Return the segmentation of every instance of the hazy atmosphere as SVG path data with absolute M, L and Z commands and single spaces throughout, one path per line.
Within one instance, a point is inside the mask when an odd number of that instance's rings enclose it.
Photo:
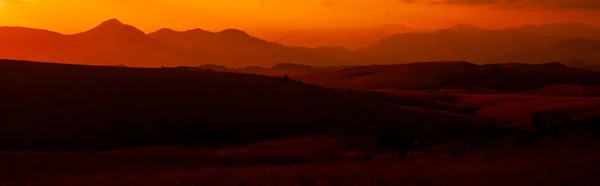
M 0 0 L 0 186 L 195 186 L 199 185 L 242 186 L 278 185 L 283 186 L 478 186 L 485 185 L 600 186 L 600 20 L 600 0 L 217 0 Z
M 500 28 L 520 26 L 528 24 L 536 25 L 559 22 L 574 22 L 600 26 L 600 22 L 595 18 L 600 17 L 600 1 L 594 0 L 438 0 L 307 0 L 303 1 L 291 0 L 222 0 L 218 1 L 206 0 L 133 0 L 128 1 L 106 0 L 3 0 L 0 10 L 0 25 L 42 28 L 65 33 L 81 32 L 97 23 L 107 19 L 116 18 L 136 26 L 147 33 L 165 27 L 182 30 L 196 28 L 201 28 L 215 31 L 231 28 L 235 28 L 257 32 L 265 30 L 332 28 L 365 27 L 375 27 L 388 24 L 395 24 L 420 29 L 434 29 L 448 27 L 457 24 L 471 24 L 485 28 Z

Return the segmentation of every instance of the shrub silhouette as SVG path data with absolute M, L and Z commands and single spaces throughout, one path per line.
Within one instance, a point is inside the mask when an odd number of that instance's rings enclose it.
M 540 112 L 536 112 L 533 117 L 532 119 L 532 123 L 537 134 L 542 134 L 546 133 L 548 129 L 548 125 L 547 122 L 543 121 L 541 117 L 541 113 Z

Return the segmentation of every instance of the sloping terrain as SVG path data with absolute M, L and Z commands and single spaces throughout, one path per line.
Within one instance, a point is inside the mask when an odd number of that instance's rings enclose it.
M 349 89 L 394 89 L 415 90 L 450 89 L 483 90 L 490 90 L 516 92 L 535 89 L 543 86 L 555 84 L 572 84 L 586 86 L 600 85 L 600 73 L 593 71 L 571 68 L 558 63 L 549 63 L 534 65 L 514 63 L 507 64 L 478 65 L 465 62 L 433 62 L 429 63 L 417 63 L 394 65 L 378 65 L 349 68 L 331 72 L 313 73 L 301 77 L 303 82 L 320 85 L 325 87 Z
M 600 172 L 599 128 L 591 125 L 562 132 L 562 138 L 538 137 L 515 141 L 508 138 L 483 142 L 464 142 L 444 144 L 423 149 L 383 154 L 367 154 L 368 158 L 355 161 L 337 161 L 343 154 L 330 156 L 329 162 L 309 163 L 271 163 L 286 157 L 264 155 L 253 158 L 251 154 L 231 159 L 232 162 L 249 162 L 237 165 L 225 160 L 228 156 L 221 156 L 205 149 L 179 148 L 145 148 L 125 149 L 113 151 L 84 153 L 76 152 L 7 151 L 0 152 L 0 172 L 0 185 L 6 186 L 35 185 L 69 186 L 82 185 L 148 185 L 152 186 L 173 185 L 181 186 L 196 185 L 338 185 L 391 185 L 530 185 L 599 185 L 600 181 L 596 173 Z M 327 146 L 336 142 L 320 138 L 316 143 L 309 138 L 256 143 L 245 146 L 250 150 L 263 148 L 279 143 L 290 144 L 283 147 L 292 151 L 304 148 L 306 144 L 314 144 L 308 149 L 318 149 L 314 146 Z M 310 157 L 303 154 L 303 158 Z
M 363 89 L 361 90 L 353 90 L 359 95 L 371 99 L 393 104 L 405 106 L 417 107 L 431 109 L 440 110 L 462 114 L 467 115 L 473 115 L 478 109 L 476 108 L 458 105 L 458 101 L 457 96 L 448 94 L 419 91 L 386 90 L 378 89 Z
M 525 92 L 523 93 L 528 94 L 542 95 L 553 96 L 577 97 L 600 97 L 600 87 L 596 86 L 592 87 L 585 87 L 580 85 L 559 84 L 555 85 L 550 85 L 546 86 L 533 90 Z
M 575 121 L 587 118 L 600 117 L 600 98 L 572 97 L 559 97 L 553 96 L 531 95 L 497 94 L 487 94 L 483 95 L 471 94 L 467 94 L 458 102 L 460 104 L 481 109 L 474 114 L 480 118 L 487 118 L 501 121 L 503 123 L 513 126 L 530 126 L 534 113 L 538 112 L 542 113 L 542 117 L 548 121 L 557 122 L 557 124 L 562 124 L 566 121 Z
M 173 68 L 140 69 L 117 67 L 102 67 L 11 61 L 1 60 L 0 65 L 0 85 L 3 90 L 0 94 L 0 146 L 7 148 L 96 149 L 149 145 L 210 145 L 240 143 L 266 139 L 272 139 L 309 133 L 323 133 L 369 139 L 385 136 L 401 136 L 408 141 L 417 138 L 427 138 L 435 142 L 502 131 L 497 127 L 482 121 L 459 114 L 418 108 L 395 106 L 363 99 L 335 91 L 282 78 L 201 70 Z

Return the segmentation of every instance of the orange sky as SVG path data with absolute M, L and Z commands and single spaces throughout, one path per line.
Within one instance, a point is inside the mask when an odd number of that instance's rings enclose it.
M 216 31 L 228 28 L 237 28 L 247 30 L 276 29 L 294 29 L 377 26 L 385 24 L 398 24 L 416 28 L 434 28 L 445 27 L 460 23 L 466 23 L 488 28 L 495 28 L 531 24 L 541 24 L 555 22 L 580 22 L 600 27 L 600 1 L 595 0 L 419 0 L 0 0 L 0 26 L 20 26 L 42 28 L 65 33 L 72 33 L 86 30 L 109 18 L 117 18 L 126 23 L 131 24 L 147 32 L 153 31 L 163 27 L 179 29 L 201 28 Z M 521 3 L 506 3 L 505 1 L 516 2 Z M 543 2 L 536 3 L 528 1 Z

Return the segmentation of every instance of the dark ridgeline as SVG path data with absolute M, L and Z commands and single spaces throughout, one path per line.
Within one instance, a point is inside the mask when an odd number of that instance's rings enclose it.
M 329 135 L 376 140 L 383 132 L 404 136 L 408 139 L 425 138 L 436 142 L 502 132 L 502 128 L 474 118 L 447 112 L 395 106 L 316 86 L 275 77 L 210 71 L 191 68 L 131 68 L 54 64 L 1 60 L 0 65 L 2 96 L 0 101 L 3 116 L 0 120 L 0 147 L 11 149 L 38 149 L 93 150 L 152 145 L 183 145 L 206 146 L 234 144 L 287 137 L 303 134 L 324 133 Z
M 419 32 L 401 33 L 382 39 L 376 44 L 364 48 L 359 51 L 395 59 L 394 63 L 400 63 L 424 61 L 455 61 L 464 60 L 480 64 L 514 62 L 535 64 L 556 61 L 563 63 L 574 60 L 588 61 L 597 66 L 600 58 L 600 30 L 589 26 L 578 24 L 549 24 L 540 26 L 530 26 L 496 30 L 484 29 L 469 25 L 458 25 L 433 32 Z
M 255 37 L 241 30 L 229 29 L 218 32 L 211 32 L 199 29 L 176 31 L 169 29 L 163 29 L 147 34 L 132 26 L 122 23 L 114 18 L 100 24 L 94 28 L 78 34 L 66 35 L 50 31 L 27 28 L 7 27 L 0 28 L 0 58 L 96 65 L 123 65 L 135 67 L 157 67 L 161 65 L 174 66 L 197 66 L 203 64 L 223 65 L 230 68 L 240 68 L 248 66 L 258 66 L 269 67 L 283 63 L 317 66 L 329 66 L 385 64 L 394 64 L 425 61 L 467 61 L 480 64 L 514 62 L 538 64 L 553 61 L 564 63 L 581 60 L 587 64 L 578 68 L 598 69 L 600 55 L 600 30 L 585 25 L 573 24 L 555 24 L 496 30 L 483 29 L 468 25 L 458 25 L 433 32 L 402 32 L 383 38 L 378 42 L 360 49 L 352 50 L 337 46 L 327 46 L 311 48 L 287 46 Z
M 561 84 L 589 86 L 600 86 L 600 72 L 567 67 L 559 63 L 528 64 L 520 63 L 491 64 L 481 65 L 465 62 L 424 62 L 422 63 L 415 63 L 392 65 L 377 65 L 348 68 L 343 70 L 306 75 L 301 78 L 305 83 L 310 83 L 332 88 L 382 89 L 419 90 L 434 90 L 449 89 L 472 90 L 486 90 L 513 93 L 536 89 L 544 86 Z

